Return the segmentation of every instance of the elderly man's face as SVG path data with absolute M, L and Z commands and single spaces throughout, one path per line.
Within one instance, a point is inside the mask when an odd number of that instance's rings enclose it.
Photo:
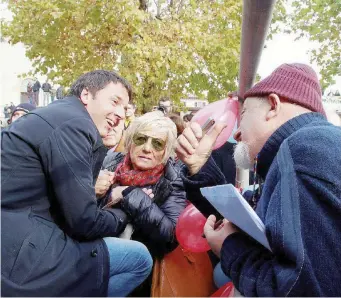
M 268 105 L 266 101 L 261 101 L 256 98 L 247 98 L 244 103 L 241 115 L 240 126 L 233 136 L 238 143 L 235 149 L 234 156 L 237 166 L 246 169 L 252 169 L 255 157 L 261 150 L 270 134 L 270 128 L 267 119 Z
M 133 140 L 132 145 L 130 149 L 130 153 L 131 161 L 133 165 L 134 169 L 143 170 L 147 170 L 152 169 L 161 164 L 165 153 L 165 146 L 161 151 L 162 144 L 166 144 L 167 138 L 166 133 L 148 130 L 140 130 L 133 138 L 135 139 L 138 134 L 141 140 Z M 142 141 L 146 140 L 146 142 Z

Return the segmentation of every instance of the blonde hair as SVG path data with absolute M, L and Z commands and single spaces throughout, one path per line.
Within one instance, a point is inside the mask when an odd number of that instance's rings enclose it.
M 170 157 L 174 157 L 174 149 L 175 143 L 177 136 L 177 132 L 176 127 L 172 120 L 165 116 L 161 112 L 155 111 L 157 112 L 150 112 L 143 115 L 134 119 L 135 120 L 131 123 L 126 132 L 126 136 L 124 145 L 125 149 L 125 153 L 129 152 L 133 142 L 133 136 L 141 131 L 146 130 L 154 131 L 167 134 L 166 144 L 165 151 L 162 162 L 165 165 Z

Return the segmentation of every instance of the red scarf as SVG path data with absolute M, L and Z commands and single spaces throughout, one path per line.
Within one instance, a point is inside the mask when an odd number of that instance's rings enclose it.
M 130 156 L 131 155 L 127 154 L 122 162 L 118 166 L 115 172 L 115 182 L 120 184 L 122 186 L 137 186 L 141 187 L 149 185 L 155 185 L 164 173 L 164 166 L 165 165 L 161 164 L 152 169 L 148 170 L 134 170 L 131 161 Z

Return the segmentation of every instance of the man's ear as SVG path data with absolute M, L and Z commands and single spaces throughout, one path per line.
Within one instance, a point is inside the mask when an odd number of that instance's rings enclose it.
M 280 99 L 277 94 L 271 93 L 272 94 L 268 95 L 268 101 L 270 106 L 270 110 L 268 111 L 266 115 L 266 119 L 267 121 L 275 117 L 277 117 L 281 109 L 281 104 Z
M 80 99 L 82 103 L 83 103 L 85 107 L 88 105 L 89 101 L 93 99 L 91 94 L 88 89 L 84 88 L 81 93 L 80 95 Z

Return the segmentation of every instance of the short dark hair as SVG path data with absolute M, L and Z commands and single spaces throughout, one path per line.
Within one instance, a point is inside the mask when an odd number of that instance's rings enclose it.
M 191 121 L 194 115 L 190 113 L 191 114 L 187 114 L 183 116 L 183 120 L 189 122 Z
M 69 94 L 75 96 L 80 97 L 81 93 L 86 87 L 89 91 L 94 97 L 98 91 L 103 89 L 111 82 L 116 83 L 114 84 L 121 83 L 125 87 L 128 93 L 130 103 L 132 100 L 132 89 L 130 84 L 124 78 L 120 76 L 116 73 L 112 71 L 102 70 L 95 70 L 84 74 L 79 77 L 76 82 L 74 82 L 70 89 Z
M 178 115 L 174 113 L 171 113 L 171 114 L 167 116 L 173 121 L 176 126 L 177 130 L 177 136 L 180 136 L 184 130 L 185 129 L 185 125 L 183 119 Z

